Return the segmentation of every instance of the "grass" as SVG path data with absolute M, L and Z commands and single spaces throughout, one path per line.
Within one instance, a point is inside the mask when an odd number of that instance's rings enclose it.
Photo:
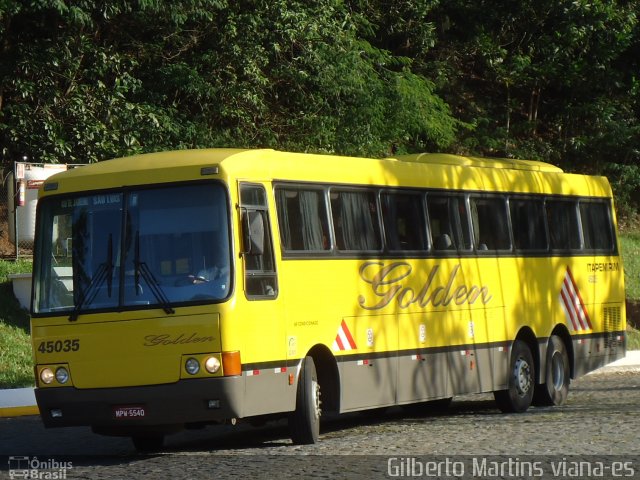
M 622 256 L 625 273 L 625 282 L 626 296 L 628 300 L 640 302 L 640 231 L 635 231 L 622 234 L 620 239 L 621 241 Z
M 635 230 L 623 233 L 620 237 L 622 258 L 625 272 L 625 286 L 627 301 L 627 350 L 640 350 L 640 332 L 637 328 L 640 324 L 640 318 L 635 318 L 640 312 L 640 231 Z
M 20 306 L 13 294 L 13 288 L 10 280 L 8 280 L 8 275 L 14 273 L 26 273 L 31 271 L 32 266 L 30 261 L 21 260 L 17 261 L 0 261 L 0 388 L 14 388 L 34 385 L 33 370 L 33 362 L 29 330 L 29 313 Z
M 635 329 L 628 325 L 627 328 L 627 350 L 640 350 L 640 331 Z

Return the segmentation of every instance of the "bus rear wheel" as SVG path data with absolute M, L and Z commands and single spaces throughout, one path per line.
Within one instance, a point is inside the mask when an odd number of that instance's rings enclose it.
M 292 440 L 296 444 L 312 444 L 318 442 L 321 411 L 320 388 L 314 361 L 312 357 L 307 356 L 303 361 L 297 388 L 296 404 L 296 408 L 289 416 L 288 421 Z
M 566 347 L 562 339 L 556 335 L 552 335 L 549 340 L 546 357 L 545 376 L 545 382 L 536 386 L 534 398 L 534 403 L 537 405 L 546 406 L 561 405 L 565 403 L 568 395 L 570 380 L 570 370 L 569 359 Z
M 512 347 L 509 369 L 508 385 L 506 390 L 494 391 L 494 397 L 498 407 L 502 412 L 509 413 L 521 413 L 526 411 L 532 403 L 535 381 L 535 367 L 532 354 L 530 349 L 526 343 L 520 340 L 515 340 Z

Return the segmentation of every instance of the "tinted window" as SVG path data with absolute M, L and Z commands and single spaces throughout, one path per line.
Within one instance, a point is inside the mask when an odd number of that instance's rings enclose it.
M 278 287 L 271 238 L 269 217 L 267 209 L 265 189 L 260 185 L 242 184 L 240 189 L 242 213 L 243 236 L 246 240 L 254 234 L 256 243 L 261 245 L 262 251 L 258 249 L 254 250 L 247 245 L 243 246 L 247 252 L 243 255 L 245 272 L 245 287 L 247 298 L 272 298 L 276 296 Z
M 509 203 L 514 243 L 517 250 L 547 250 L 547 240 L 544 207 L 544 203 L 542 200 L 524 199 L 515 199 L 511 198 Z
M 339 250 L 354 251 L 381 251 L 381 240 L 376 199 L 374 192 L 364 191 L 339 191 L 332 188 L 331 195 L 331 210 L 337 246 Z
M 584 244 L 585 249 L 594 249 L 612 251 L 614 246 L 612 222 L 609 213 L 609 204 L 602 202 L 584 202 L 580 201 L 580 211 Z
M 490 198 L 476 197 L 472 196 L 470 199 L 470 206 L 473 230 L 475 248 L 480 252 L 492 250 L 509 250 L 511 247 L 509 232 L 508 220 L 505 200 L 501 198 Z
M 429 224 L 434 250 L 471 250 L 471 241 L 468 218 L 463 195 L 428 195 L 427 200 L 429 220 Z
M 577 214 L 577 205 L 575 201 L 564 201 L 548 200 L 546 203 L 547 222 L 549 231 L 550 243 L 551 248 L 555 250 L 561 250 L 580 249 L 581 245 Z
M 381 198 L 383 222 L 388 250 L 396 251 L 425 250 L 429 248 L 426 237 L 426 220 L 423 202 L 423 196 L 419 194 L 403 193 L 382 193 Z
M 227 297 L 231 290 L 231 252 L 229 242 L 227 196 L 224 188 L 217 184 L 187 184 L 145 189 L 135 189 L 60 197 L 49 197 L 42 200 L 40 207 L 38 255 L 35 267 L 35 313 L 69 312 L 73 320 L 82 312 L 101 309 L 152 308 L 160 306 L 168 312 L 178 303 L 218 301 Z
M 276 189 L 276 201 L 281 240 L 285 250 L 292 251 L 320 251 L 330 249 L 329 232 L 327 215 L 323 190 L 316 190 L 288 187 Z

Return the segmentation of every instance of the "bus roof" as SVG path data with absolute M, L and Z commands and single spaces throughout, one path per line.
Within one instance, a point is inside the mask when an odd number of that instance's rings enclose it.
M 286 152 L 266 149 L 195 149 L 151 153 L 104 161 L 70 170 L 50 177 L 41 189 L 40 195 L 108 189 L 147 184 L 177 182 L 205 178 L 225 178 L 229 181 L 242 180 L 272 180 L 363 185 L 382 185 L 402 187 L 531 192 L 564 193 L 579 195 L 610 196 L 610 188 L 606 179 L 594 177 L 587 181 L 586 176 L 563 173 L 561 169 L 548 163 L 526 160 L 483 158 L 442 154 L 422 154 L 402 155 L 380 159 Z
M 431 164 L 465 166 L 481 168 L 504 169 L 527 170 L 533 171 L 563 173 L 562 169 L 551 164 L 539 161 L 504 158 L 490 158 L 463 156 L 450 154 L 430 153 L 418 153 L 420 154 L 399 155 L 401 156 L 391 157 L 401 161 L 426 163 Z

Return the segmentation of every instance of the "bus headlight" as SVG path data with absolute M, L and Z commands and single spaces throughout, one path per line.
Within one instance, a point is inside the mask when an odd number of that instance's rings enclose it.
M 211 356 L 213 357 L 208 357 L 205 362 L 205 368 L 208 372 L 212 374 L 217 372 L 220 368 L 221 364 L 220 365 L 220 360 L 216 357 Z
M 55 377 L 53 372 L 52 369 L 47 367 L 47 368 L 42 369 L 40 373 L 40 379 L 43 383 L 48 385 L 52 383 Z
M 69 379 L 69 373 L 67 369 L 63 367 L 59 367 L 56 371 L 55 376 L 57 381 L 61 384 L 65 384 Z
M 193 358 L 189 358 L 185 363 L 185 370 L 191 375 L 195 375 L 198 373 L 200 369 L 200 365 L 197 359 Z

